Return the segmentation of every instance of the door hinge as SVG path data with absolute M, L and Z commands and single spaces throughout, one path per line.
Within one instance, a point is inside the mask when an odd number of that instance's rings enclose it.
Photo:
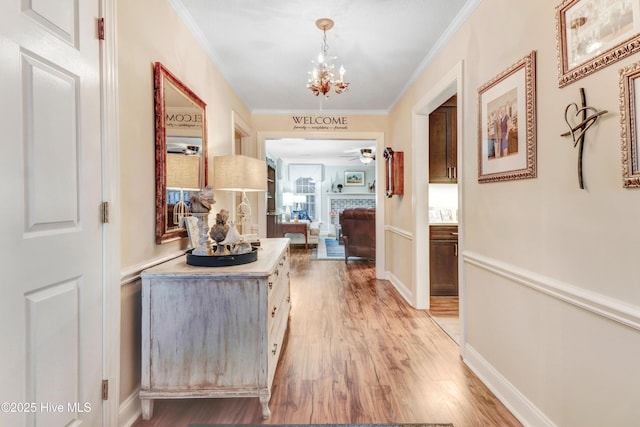
M 109 223 L 109 203 L 105 201 L 101 203 L 101 222 L 104 224 Z
M 105 40 L 105 27 L 104 18 L 98 18 L 97 27 L 97 35 L 99 40 Z
M 108 400 L 108 389 L 109 385 L 108 384 L 108 380 L 102 380 L 102 400 Z

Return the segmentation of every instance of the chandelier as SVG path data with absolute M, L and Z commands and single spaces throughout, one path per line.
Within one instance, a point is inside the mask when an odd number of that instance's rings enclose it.
M 317 62 L 313 60 L 314 66 L 313 70 L 309 74 L 311 75 L 308 80 L 307 87 L 316 96 L 322 94 L 325 98 L 329 97 L 328 93 L 333 89 L 338 95 L 344 92 L 348 89 L 349 83 L 344 81 L 345 68 L 341 65 L 339 69 L 339 77 L 336 79 L 333 71 L 334 67 L 333 60 L 338 58 L 329 56 L 328 52 L 329 48 L 326 42 L 326 32 L 334 26 L 334 22 L 330 19 L 326 18 L 316 20 L 316 26 L 323 31 L 323 40 L 320 53 L 318 55 Z

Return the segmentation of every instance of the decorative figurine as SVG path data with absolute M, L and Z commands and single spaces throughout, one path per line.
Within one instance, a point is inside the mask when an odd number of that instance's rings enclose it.
M 209 233 L 211 237 L 217 244 L 216 249 L 214 255 L 228 255 L 228 250 L 227 252 L 226 245 L 222 243 L 225 241 L 230 227 L 227 223 L 229 217 L 229 213 L 226 209 L 221 209 L 216 215 L 216 222 L 212 228 Z
M 192 252 L 193 255 L 197 255 L 204 256 L 211 255 L 211 248 L 209 247 L 208 232 L 208 219 L 211 208 L 215 202 L 213 190 L 211 186 L 207 186 L 204 190 L 202 190 L 195 195 L 190 197 L 191 210 L 194 217 L 198 218 L 198 245 Z

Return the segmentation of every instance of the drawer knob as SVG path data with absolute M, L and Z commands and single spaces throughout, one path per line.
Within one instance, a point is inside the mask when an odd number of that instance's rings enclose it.
M 275 356 L 277 352 L 278 344 L 276 343 L 274 343 L 272 351 L 272 354 Z
M 268 287 L 270 291 L 273 287 L 273 282 L 269 281 L 271 282 L 268 282 Z
M 277 307 L 275 306 L 274 306 L 271 313 L 272 318 L 275 317 L 276 311 L 277 311 Z

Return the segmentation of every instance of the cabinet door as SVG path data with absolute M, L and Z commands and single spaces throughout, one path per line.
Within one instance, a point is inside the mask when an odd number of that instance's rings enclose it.
M 456 116 L 456 107 L 442 106 L 432 112 L 429 116 L 429 174 L 431 183 L 453 183 L 457 182 L 457 139 Z
M 430 246 L 430 292 L 432 296 L 458 296 L 458 276 L 457 241 L 450 241 L 431 241 Z

